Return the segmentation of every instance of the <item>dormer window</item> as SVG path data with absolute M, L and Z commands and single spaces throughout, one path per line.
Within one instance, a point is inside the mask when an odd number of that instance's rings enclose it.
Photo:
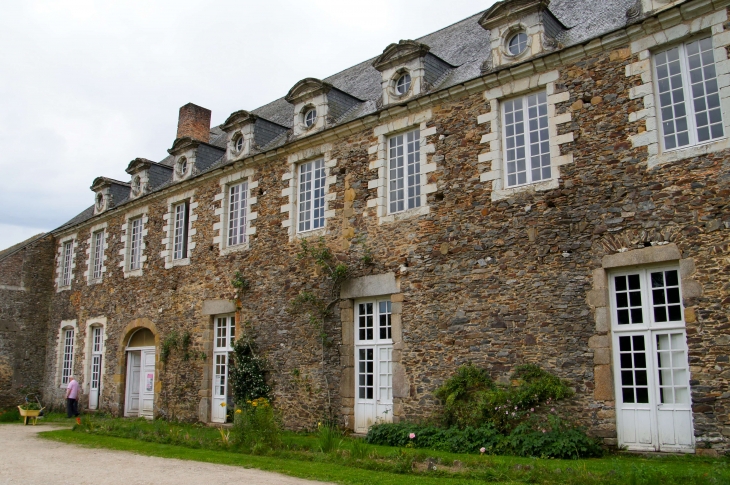
M 410 40 L 402 40 L 398 43 L 389 45 L 373 63 L 373 67 L 381 72 L 383 93 L 382 105 L 387 105 L 392 103 L 401 102 L 411 97 L 427 92 L 437 86 L 444 77 L 453 67 L 438 57 L 430 53 L 430 46 Z
M 102 193 L 98 193 L 96 196 L 95 204 L 97 212 L 101 212 L 104 208 L 104 197 Z
M 188 169 L 188 165 L 187 160 L 184 156 L 178 160 L 177 165 L 177 173 L 178 177 L 182 178 L 186 176 Z
M 496 3 L 486 11 L 479 21 L 480 26 L 489 32 L 491 47 L 491 56 L 482 67 L 482 71 L 486 72 L 504 65 L 525 60 L 529 57 L 547 52 L 559 47 L 563 34 L 567 29 L 549 10 L 550 0 L 503 0 Z
M 227 149 L 226 158 L 229 160 L 237 160 L 248 156 L 259 150 L 263 149 L 274 140 L 288 131 L 288 128 L 278 125 L 245 110 L 240 110 L 231 114 L 221 126 L 221 129 L 227 134 Z
M 410 89 L 411 85 L 411 77 L 409 73 L 404 73 L 397 78 L 395 85 L 395 90 L 396 94 L 401 95 L 401 96 L 407 94 Z
M 160 164 L 144 158 L 136 158 L 130 162 L 125 171 L 131 176 L 130 199 L 136 199 L 142 197 L 155 189 L 161 185 L 168 183 L 175 168 L 169 166 Z
M 526 49 L 528 42 L 528 37 L 522 30 L 509 38 L 507 47 L 510 54 L 516 56 L 522 53 Z
M 94 215 L 97 215 L 118 205 L 129 198 L 130 194 L 131 184 L 127 182 L 123 182 L 104 177 L 97 177 L 90 188 L 95 193 L 94 200 Z
M 309 128 L 313 126 L 315 123 L 317 119 L 317 111 L 315 108 L 311 108 L 304 111 L 304 123 L 305 127 Z
M 296 137 L 324 130 L 339 120 L 343 115 L 362 102 L 362 101 L 336 88 L 330 84 L 315 78 L 305 78 L 294 85 L 286 95 L 285 100 L 294 106 L 293 135 Z

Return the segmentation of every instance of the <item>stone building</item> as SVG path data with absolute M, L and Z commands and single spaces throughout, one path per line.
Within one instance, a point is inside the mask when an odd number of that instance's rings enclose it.
M 17 368 L 36 356 L 46 401 L 60 402 L 68 374 L 80 376 L 85 407 L 130 416 L 171 416 L 217 423 L 226 418 L 226 364 L 233 334 L 252 331 L 270 366 L 269 380 L 288 427 L 309 427 L 327 410 L 326 385 L 335 414 L 344 425 L 362 433 L 374 421 L 423 419 L 439 409 L 432 392 L 461 365 L 471 361 L 504 382 L 515 365 L 533 362 L 570 381 L 576 391 L 570 411 L 595 436 L 630 449 L 693 452 L 697 448 L 727 449 L 730 435 L 729 228 L 730 37 L 727 0 L 503 0 L 487 10 L 420 39 L 390 44 L 379 56 L 323 80 L 308 78 L 296 83 L 284 97 L 257 109 L 235 111 L 222 125 L 210 128 L 210 111 L 189 103 L 180 109 L 177 135 L 165 159 L 130 161 L 128 182 L 99 177 L 93 183 L 94 205 L 20 254 L 0 257 L 0 275 L 18 275 L 6 266 L 23 264 L 24 273 L 36 275 L 32 290 L 2 295 L 0 357 Z M 297 258 L 302 239 L 315 243 L 321 237 L 352 273 L 341 289 L 337 312 L 324 325 L 329 344 L 322 348 L 317 331 L 289 306 L 301 291 L 321 291 L 327 282 L 314 265 Z M 33 325 L 46 337 L 34 353 L 20 354 L 5 335 Z M 238 302 L 230 279 L 239 270 L 251 285 Z M 0 364 L 2 385 L 8 387 L 8 365 Z M 2 293 L 24 285 L 2 280 Z

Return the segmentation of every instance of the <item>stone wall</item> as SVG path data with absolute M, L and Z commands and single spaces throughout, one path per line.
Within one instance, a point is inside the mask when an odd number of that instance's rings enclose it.
M 486 368 L 495 379 L 505 383 L 516 364 L 535 363 L 571 382 L 577 394 L 567 406 L 577 420 L 609 444 L 616 444 L 616 417 L 606 289 L 606 257 L 656 247 L 672 245 L 688 282 L 684 289 L 696 438 L 726 450 L 730 431 L 727 384 L 730 373 L 727 305 L 730 286 L 728 249 L 730 163 L 724 150 L 649 167 L 647 146 L 634 145 L 630 138 L 646 130 L 645 120 L 630 116 L 645 107 L 631 89 L 642 83 L 641 74 L 627 76 L 627 67 L 641 59 L 622 43 L 607 44 L 584 55 L 567 56 L 551 65 L 555 115 L 566 121 L 556 126 L 555 137 L 573 133 L 553 146 L 566 161 L 554 186 L 544 190 L 514 191 L 494 198 L 492 184 L 481 176 L 490 170 L 481 160 L 484 136 L 493 133 L 489 114 L 492 100 L 484 97 L 497 77 L 450 95 L 383 111 L 346 135 L 326 138 L 332 180 L 325 240 L 340 260 L 350 263 L 354 277 L 397 273 L 399 289 L 393 299 L 401 337 L 394 354 L 397 366 L 396 419 L 427 419 L 440 409 L 432 392 L 462 364 L 470 362 Z M 53 295 L 46 367 L 47 397 L 59 403 L 63 392 L 54 385 L 58 362 L 55 351 L 60 320 L 78 321 L 77 355 L 87 346 L 84 321 L 105 316 L 107 340 L 102 407 L 120 414 L 124 391 L 124 345 L 134 328 L 150 327 L 159 343 L 174 331 L 192 333 L 194 351 L 206 353 L 207 359 L 175 359 L 157 365 L 157 414 L 171 415 L 170 404 L 174 399 L 176 417 L 206 419 L 212 364 L 212 316 L 203 311 L 204 300 L 234 300 L 231 277 L 239 269 L 252 284 L 241 303 L 239 321 L 249 321 L 270 367 L 269 379 L 288 428 L 313 427 L 326 411 L 322 354 L 333 407 L 344 423 L 352 413 L 352 301 L 346 299 L 325 326 L 329 343 L 322 349 L 315 328 L 288 310 L 290 302 L 303 290 L 322 291 L 325 285 L 315 265 L 296 260 L 300 241 L 282 225 L 289 186 L 289 155 L 326 145 L 316 134 L 274 154 L 245 162 L 254 169 L 256 220 L 249 250 L 221 253 L 218 237 L 220 179 L 244 167 L 242 161 L 134 202 L 71 229 L 78 234 L 77 264 L 71 289 Z M 418 122 L 427 151 L 426 210 L 386 219 L 378 213 L 381 186 L 368 183 L 378 178 L 379 127 L 411 115 Z M 167 198 L 193 189 L 196 203 L 191 264 L 165 268 L 163 239 Z M 149 206 L 143 275 L 124 279 L 122 266 L 124 213 L 143 205 Z M 88 286 L 83 276 L 90 226 L 108 220 L 107 272 L 100 284 Z M 359 262 L 365 247 L 372 251 L 373 265 Z M 84 377 L 83 359 L 76 358 L 75 374 Z M 430 118 L 418 117 L 429 103 Z
M 43 387 L 43 362 L 46 354 L 45 339 L 49 316 L 47 311 L 53 279 L 52 265 L 54 246 L 52 236 L 47 237 L 32 242 L 0 260 L 0 408 L 19 404 L 27 393 L 40 391 Z

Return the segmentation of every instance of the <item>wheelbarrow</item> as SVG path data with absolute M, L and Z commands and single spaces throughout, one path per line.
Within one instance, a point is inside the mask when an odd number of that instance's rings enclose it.
M 29 420 L 31 421 L 32 425 L 37 425 L 37 419 L 42 416 L 45 408 L 35 394 L 30 394 L 25 396 L 26 406 L 28 408 L 35 408 L 33 409 L 24 409 L 22 404 L 18 406 L 19 412 L 24 421 L 24 425 L 27 425 Z

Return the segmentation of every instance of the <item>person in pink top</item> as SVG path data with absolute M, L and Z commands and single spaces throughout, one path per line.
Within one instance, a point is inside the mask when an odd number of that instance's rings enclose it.
M 66 390 L 67 417 L 70 418 L 79 416 L 78 405 L 78 401 L 79 385 L 74 376 L 70 376 L 69 379 Z

